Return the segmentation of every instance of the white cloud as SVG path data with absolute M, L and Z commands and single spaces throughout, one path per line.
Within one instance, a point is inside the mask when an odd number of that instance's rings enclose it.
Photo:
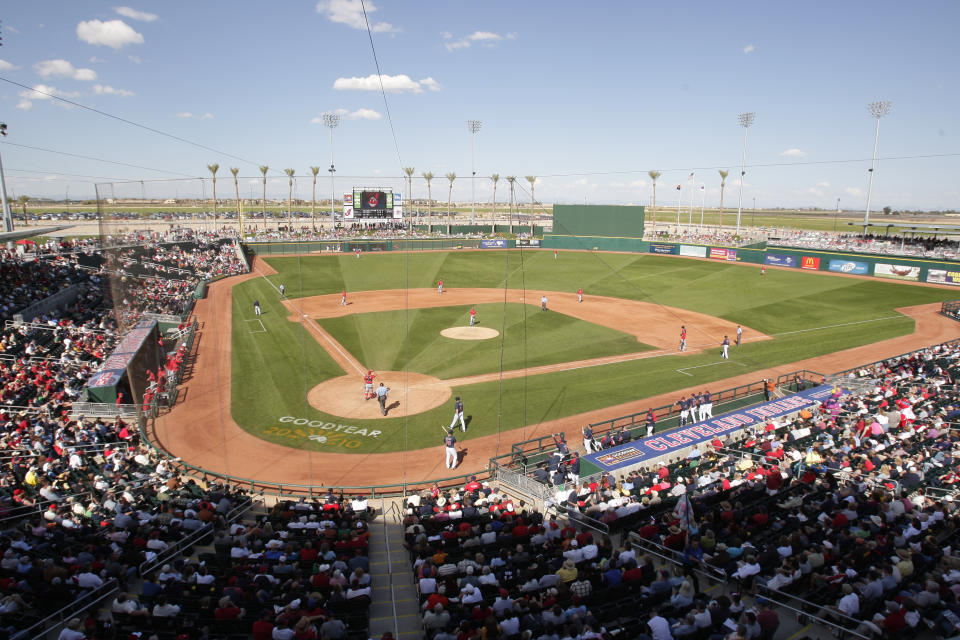
M 96 46 L 105 45 L 117 50 L 131 44 L 142 44 L 144 40 L 143 36 L 121 20 L 100 21 L 95 19 L 78 23 L 76 30 L 78 38 L 83 41 Z
M 97 75 L 94 70 L 87 68 L 76 68 L 69 61 L 61 59 L 54 59 L 37 62 L 33 66 L 34 70 L 42 77 L 65 77 L 80 81 L 93 81 L 97 79 Z
M 744 46 L 743 53 L 745 54 L 749 54 L 755 51 L 756 49 L 755 45 L 751 44 L 750 44 L 745 47 Z
M 801 158 L 806 157 L 807 153 L 801 149 L 795 148 L 790 148 L 779 153 L 781 157 L 797 159 Z
M 89 60 L 89 63 L 94 64 L 100 63 L 104 63 L 107 61 L 96 56 L 92 56 Z
M 821 198 L 825 196 L 825 192 L 821 189 L 816 187 L 812 187 L 807 189 L 807 193 Z
M 831 183 L 824 181 L 820 182 L 818 182 L 816 186 L 818 188 L 829 188 L 831 185 Z
M 510 33 L 503 35 L 493 32 L 478 30 L 463 38 L 450 42 L 444 44 L 448 51 L 453 51 L 459 49 L 469 48 L 475 43 L 488 47 L 494 46 L 499 42 L 505 39 L 516 39 L 516 33 Z M 448 32 L 444 32 L 442 35 L 445 40 L 451 40 L 454 36 Z
M 53 96 L 57 96 L 65 98 L 70 98 L 77 97 L 79 93 L 61 91 L 52 86 L 43 84 L 36 84 L 33 89 L 20 91 L 18 94 L 21 99 L 14 107 L 21 110 L 31 110 L 33 101 L 40 100 L 52 100 Z
M 128 55 L 128 60 L 135 64 L 139 64 L 141 62 L 141 58 L 138 56 L 132 55 Z
M 115 88 L 111 86 L 107 85 L 96 84 L 93 88 L 95 94 L 110 95 L 115 95 L 123 97 L 129 97 L 135 95 L 134 92 L 128 90 Z
M 367 20 L 364 16 L 364 7 L 359 0 L 322 0 L 315 5 L 317 13 L 323 14 L 332 22 L 346 25 L 355 29 L 365 30 L 371 14 L 378 10 L 371 1 L 365 2 Z M 370 30 L 375 33 L 394 33 L 400 30 L 388 22 L 374 22 L 370 21 Z
M 381 75 L 379 79 L 377 75 L 373 74 L 366 77 L 337 78 L 334 83 L 333 90 L 348 90 L 379 91 L 381 87 L 381 80 L 385 91 L 393 93 L 401 93 L 405 92 L 420 93 L 426 88 L 433 91 L 440 91 L 439 84 L 431 77 L 426 78 L 419 81 L 415 81 L 405 74 L 393 75 Z
M 180 112 L 176 114 L 176 117 L 183 119 L 198 119 L 202 120 L 213 119 L 212 113 L 208 112 L 201 114 L 194 114 L 191 112 Z
M 4 30 L 10 33 L 16 34 L 20 34 L 21 33 L 19 30 L 8 24 L 4 28 Z
M 121 6 L 119 7 L 114 7 L 114 11 L 120 15 L 135 20 L 147 22 L 152 22 L 159 17 L 155 14 L 141 11 L 125 6 Z
M 362 108 L 352 112 L 343 108 L 335 109 L 335 112 L 344 118 L 351 120 L 380 120 L 383 116 L 378 112 L 372 109 Z M 310 124 L 323 124 L 323 116 L 316 116 L 310 120 Z
M 0 71 L 7 71 L 16 69 L 17 67 L 11 63 L 5 60 L 0 59 Z
M 362 108 L 347 114 L 347 118 L 353 120 L 380 120 L 383 116 L 377 111 L 365 108 Z
M 861 189 L 856 187 L 847 187 L 843 190 L 846 194 L 852 197 L 860 197 L 863 193 Z

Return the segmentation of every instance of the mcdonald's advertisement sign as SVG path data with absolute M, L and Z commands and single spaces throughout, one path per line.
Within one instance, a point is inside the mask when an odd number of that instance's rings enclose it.
M 820 257 L 802 256 L 801 261 L 801 268 L 809 270 L 820 270 Z

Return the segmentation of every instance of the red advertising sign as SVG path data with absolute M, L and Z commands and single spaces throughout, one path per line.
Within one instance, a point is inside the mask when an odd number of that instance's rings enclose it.
M 728 250 L 724 248 L 715 248 L 711 247 L 709 250 L 709 257 L 712 259 L 727 260 Z
M 804 269 L 815 270 L 819 270 L 820 266 L 820 257 L 803 256 L 801 259 L 801 268 Z

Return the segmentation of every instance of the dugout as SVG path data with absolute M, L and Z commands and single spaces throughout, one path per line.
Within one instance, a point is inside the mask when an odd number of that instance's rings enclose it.
M 553 212 L 553 225 L 552 232 L 544 233 L 542 247 L 553 249 L 573 249 L 607 251 L 645 251 L 648 245 L 643 241 L 645 208 L 641 206 L 611 205 L 555 205 Z
M 158 322 L 153 319 L 140 321 L 128 332 L 110 355 L 105 359 L 101 370 L 91 376 L 86 383 L 85 394 L 88 402 L 116 404 L 119 393 L 123 392 L 123 404 L 140 404 L 147 386 L 147 371 L 158 371 L 165 361 Z

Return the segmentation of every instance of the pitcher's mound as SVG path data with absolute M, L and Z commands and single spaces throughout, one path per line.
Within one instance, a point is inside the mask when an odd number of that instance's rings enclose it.
M 490 328 L 475 326 L 464 326 L 460 327 L 453 327 L 441 330 L 441 335 L 449 338 L 463 340 L 481 340 L 493 338 L 499 335 L 499 332 Z
M 445 404 L 451 396 L 451 388 L 436 377 L 410 372 L 386 371 L 377 373 L 374 383 L 375 389 L 382 381 L 390 390 L 387 401 L 388 419 L 421 413 Z M 362 377 L 357 374 L 338 377 L 320 383 L 308 392 L 308 402 L 315 408 L 325 413 L 346 418 L 367 419 L 377 419 L 382 418 L 377 399 L 365 400 L 363 396 L 364 388 Z

